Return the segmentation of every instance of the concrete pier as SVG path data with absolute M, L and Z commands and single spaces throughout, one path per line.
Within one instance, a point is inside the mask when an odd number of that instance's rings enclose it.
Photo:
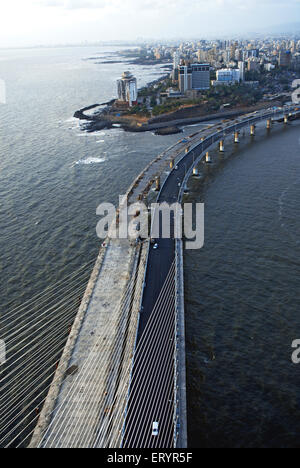
M 205 160 L 207 164 L 211 163 L 211 158 L 209 152 L 206 152 Z
M 221 140 L 219 144 L 219 150 L 220 152 L 224 152 L 225 151 L 224 144 L 224 140 Z
M 250 135 L 253 136 L 255 135 L 255 131 L 256 127 L 254 124 L 250 126 Z
M 234 136 L 234 143 L 239 143 L 239 131 L 235 131 Z
M 269 119 L 268 118 L 266 126 L 269 131 L 272 127 L 272 121 L 273 120 Z

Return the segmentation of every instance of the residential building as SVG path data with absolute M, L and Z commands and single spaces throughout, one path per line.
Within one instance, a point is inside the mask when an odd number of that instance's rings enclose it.
M 127 71 L 123 73 L 122 78 L 117 81 L 118 93 L 118 100 L 123 102 L 127 102 L 130 107 L 137 104 L 138 91 L 137 90 L 137 81 L 135 77 L 128 71 Z
M 238 69 L 222 69 L 217 71 L 216 76 L 217 74 L 217 82 L 219 83 L 230 84 L 241 81 L 240 80 L 240 70 Z

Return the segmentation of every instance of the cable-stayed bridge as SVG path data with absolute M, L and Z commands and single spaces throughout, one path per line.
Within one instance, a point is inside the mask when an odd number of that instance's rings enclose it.
M 0 338 L 4 340 L 7 348 L 6 363 L 1 367 L 0 412 L 0 446 L 5 447 L 148 447 L 167 448 L 187 446 L 183 271 L 183 244 L 181 239 L 159 239 L 159 248 L 155 250 L 149 240 L 137 243 L 128 240 L 108 239 L 102 247 L 95 265 L 89 264 L 24 304 L 2 316 Z M 238 144 L 240 130 L 248 127 L 254 136 L 256 124 L 266 121 L 269 129 L 274 121 L 288 123 L 298 111 L 292 107 L 263 111 L 209 127 L 174 145 L 156 158 L 136 179 L 126 194 L 129 204 L 146 196 L 153 185 L 170 166 L 157 198 L 158 202 L 181 202 L 186 181 L 203 157 L 209 163 L 208 148 L 217 142 L 222 153 L 226 139 L 233 137 Z M 152 424 L 158 422 L 158 430 Z

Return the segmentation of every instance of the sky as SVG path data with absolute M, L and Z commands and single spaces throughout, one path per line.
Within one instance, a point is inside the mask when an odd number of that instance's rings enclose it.
M 0 47 L 12 47 L 36 45 L 45 45 L 117 40 L 134 40 L 138 38 L 159 39 L 220 37 L 224 35 L 239 35 L 258 31 L 267 33 L 271 26 L 296 22 L 300 15 L 300 0 L 0 0 Z

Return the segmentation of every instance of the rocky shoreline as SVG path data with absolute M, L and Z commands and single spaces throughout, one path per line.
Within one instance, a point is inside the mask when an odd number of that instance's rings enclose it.
M 235 109 L 218 111 L 210 114 L 204 113 L 199 105 L 190 106 L 175 110 L 169 113 L 147 118 L 137 115 L 132 115 L 124 113 L 116 104 L 116 98 L 101 104 L 94 104 L 78 110 L 74 113 L 74 117 L 83 121 L 82 127 L 85 131 L 90 133 L 105 129 L 110 129 L 114 127 L 119 127 L 128 132 L 142 132 L 151 131 L 158 135 L 168 135 L 182 132 L 182 127 L 203 122 L 207 122 L 212 120 L 234 118 L 246 113 L 253 112 L 262 108 L 270 106 L 270 102 L 266 103 L 261 103 L 251 107 L 236 107 Z M 165 80 L 169 75 L 167 74 L 149 83 L 138 91 L 141 91 Z M 99 108 L 92 115 L 86 112 Z M 273 102 L 272 105 L 281 106 L 280 102 Z
M 116 110 L 112 111 L 115 100 L 101 104 L 96 104 L 86 107 L 75 112 L 74 117 L 84 121 L 84 130 L 90 133 L 101 130 L 116 127 L 122 128 L 124 131 L 137 133 L 142 132 L 151 131 L 158 135 L 168 135 L 182 132 L 182 127 L 189 125 L 221 119 L 231 119 L 257 110 L 264 106 L 258 106 L 246 108 L 241 108 L 228 111 L 202 115 L 198 115 L 193 116 L 190 109 L 185 113 L 181 113 L 179 117 L 175 112 L 154 118 L 149 119 L 144 122 L 138 122 L 129 116 L 127 118 L 118 116 Z M 92 115 L 86 115 L 87 111 L 100 106 L 105 106 L 102 110 Z M 267 103 L 265 107 L 270 106 Z M 197 114 L 197 108 L 194 112 Z

